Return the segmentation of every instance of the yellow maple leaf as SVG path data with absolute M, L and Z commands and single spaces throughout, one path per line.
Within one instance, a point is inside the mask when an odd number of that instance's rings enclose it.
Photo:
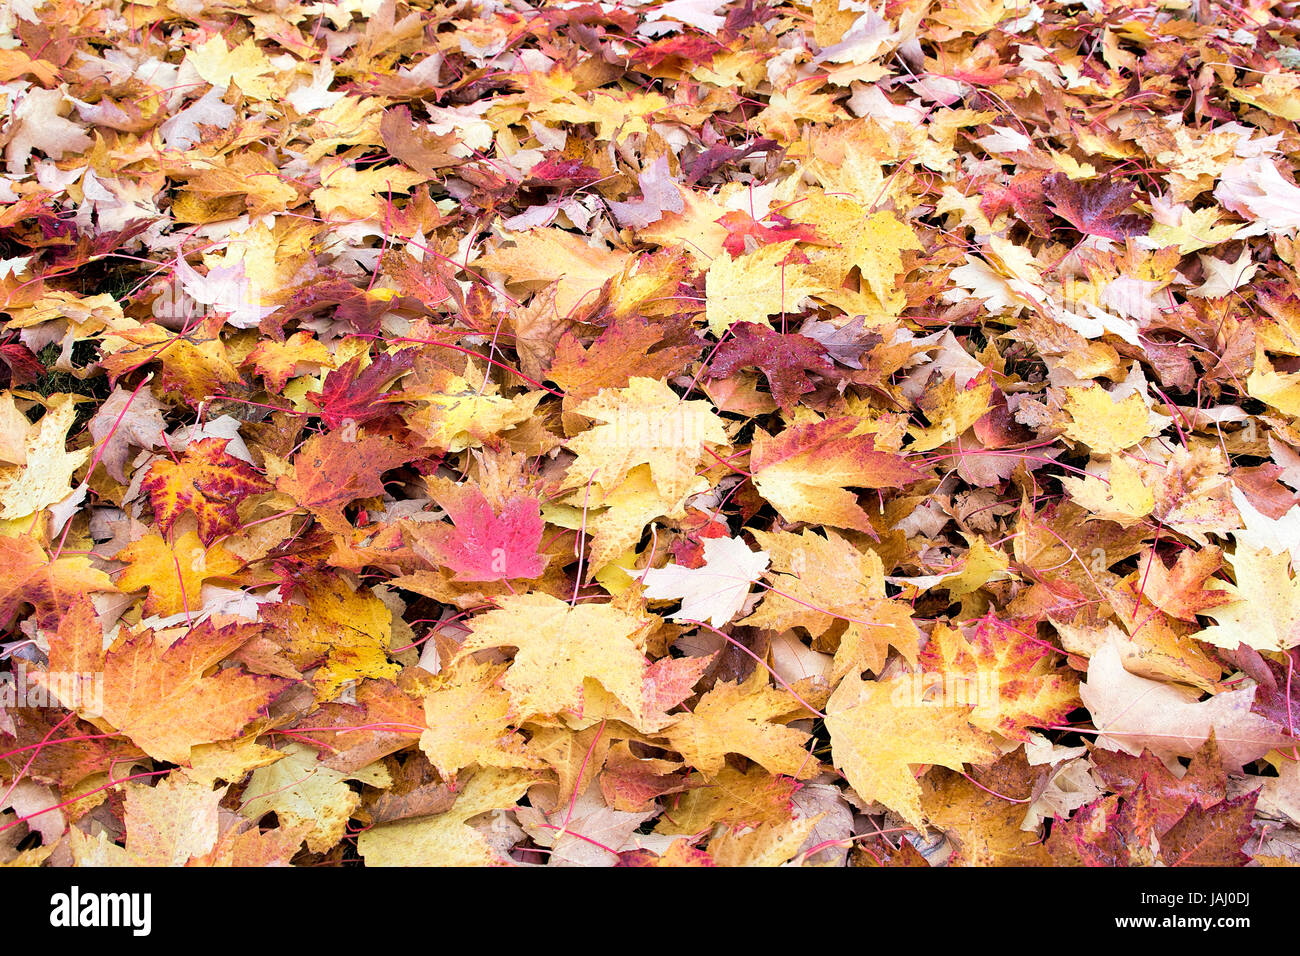
M 851 199 L 855 202 L 877 203 L 891 201 L 902 208 L 913 201 L 902 187 L 907 177 L 887 176 L 882 164 L 900 159 L 887 133 L 871 120 L 865 119 L 810 131 L 809 159 L 806 165 L 807 174 L 827 192 Z
M 282 747 L 283 758 L 270 765 L 255 770 L 243 792 L 239 813 L 250 821 L 256 821 L 273 811 L 281 826 L 294 827 L 305 826 L 308 850 L 326 852 L 343 838 L 349 818 L 360 805 L 361 796 L 347 785 L 347 780 L 356 780 L 380 789 L 391 786 L 392 780 L 382 763 L 377 763 L 350 773 L 340 772 L 322 764 L 315 749 L 295 741 Z
M 797 785 L 792 778 L 773 775 L 756 763 L 743 772 L 727 765 L 717 773 L 707 776 L 696 774 L 693 782 L 701 785 L 691 787 L 677 799 L 671 815 L 662 817 L 656 827 L 656 832 L 663 834 L 692 834 L 710 830 L 719 823 L 731 826 L 757 826 L 764 823 L 778 824 L 789 818 L 791 797 Z
M 800 706 L 788 693 L 768 686 L 765 671 L 756 668 L 753 677 L 743 683 L 721 682 L 701 698 L 694 711 L 683 715 L 662 733 L 687 763 L 709 776 L 723 770 L 727 753 L 742 754 L 771 772 L 802 778 L 814 777 L 820 770 L 819 762 L 806 750 L 809 734 L 773 722 L 773 718 L 788 714 Z
M 290 379 L 304 372 L 298 366 L 311 366 L 307 371 L 314 373 L 322 367 L 335 368 L 334 358 L 321 342 L 309 330 L 295 333 L 283 342 L 266 339 L 261 340 L 244 359 L 243 365 L 253 367 L 263 378 L 268 388 L 275 392 L 281 391 Z
M 577 530 L 585 526 L 581 511 L 586 508 L 585 527 L 591 539 L 587 555 L 588 579 L 597 578 L 603 569 L 637 544 L 647 524 L 658 517 L 684 517 L 684 504 L 687 497 L 707 490 L 709 486 L 706 477 L 698 477 L 677 500 L 669 498 L 656 483 L 649 464 L 640 464 L 631 469 L 624 480 L 607 488 L 604 482 L 592 482 L 590 489 L 580 488 L 563 502 L 576 511 L 575 520 L 566 521 L 563 526 Z M 551 523 L 558 523 L 551 516 Z
M 1174 530 L 1206 545 L 1205 533 L 1222 533 L 1240 527 L 1240 518 L 1231 498 L 1232 485 L 1228 476 L 1229 462 L 1218 444 L 1207 441 L 1196 441 L 1188 446 L 1176 445 L 1167 462 L 1148 461 L 1141 457 L 1133 457 L 1130 462 L 1153 493 L 1155 504 L 1151 514 Z
M 414 185 L 427 181 L 427 177 L 404 166 L 391 166 L 361 170 L 345 165 L 336 165 L 321 172 L 321 187 L 312 191 L 310 197 L 323 217 L 327 219 L 382 219 L 389 195 L 405 193 Z
M 575 406 L 575 414 L 594 419 L 599 423 L 566 442 L 569 449 L 579 455 L 566 474 L 563 489 L 580 488 L 591 482 L 612 490 L 625 481 L 636 466 L 648 463 L 653 481 L 666 503 L 680 501 L 697 483 L 696 473 L 706 455 L 705 444 L 726 445 L 727 437 L 722 419 L 717 416 L 711 403 L 704 400 L 684 401 L 660 380 L 634 376 L 626 389 L 602 389 L 596 396 Z
M 232 196 L 244 197 L 250 217 L 260 217 L 269 213 L 282 212 L 298 198 L 298 190 L 283 179 L 277 166 L 264 154 L 254 151 L 242 151 L 236 154 L 218 159 L 193 161 L 191 176 L 185 183 L 185 191 L 205 201 Z
M 661 93 L 636 91 L 612 93 L 600 90 L 588 101 L 573 93 L 566 93 L 536 112 L 539 117 L 570 123 L 593 123 L 597 125 L 597 140 L 608 141 L 616 136 L 620 142 L 628 136 L 637 133 L 646 133 L 649 128 L 645 119 L 660 113 L 669 105 Z
M 1186 206 L 1179 207 L 1179 217 L 1177 223 L 1155 222 L 1147 237 L 1155 248 L 1177 246 L 1180 255 L 1186 255 L 1199 250 L 1216 246 L 1233 238 L 1242 226 L 1236 223 L 1220 223 L 1223 213 L 1218 206 L 1211 205 L 1199 210 L 1193 211 Z
M 427 446 L 441 451 L 456 452 L 481 445 L 484 441 L 528 421 L 543 395 L 540 391 L 527 392 L 508 398 L 499 394 L 500 388 L 494 383 L 486 382 L 486 375 L 470 361 L 462 376 L 446 372 L 435 376 L 427 386 L 411 388 L 401 394 L 404 399 L 424 401 L 423 406 L 408 414 L 407 421 L 411 428 L 423 437 Z
M 1290 554 L 1276 554 L 1269 550 L 1252 548 L 1238 543 L 1234 553 L 1228 557 L 1236 578 L 1235 586 L 1212 578 L 1205 582 L 1206 589 L 1224 591 L 1231 599 L 1228 603 L 1203 609 L 1201 613 L 1214 619 L 1216 624 L 1197 633 L 1197 639 L 1232 650 L 1243 643 L 1259 651 L 1285 651 L 1300 644 L 1300 578 L 1290 575 Z
M 368 866 L 382 867 L 433 866 L 492 866 L 511 865 L 511 861 L 499 854 L 482 834 L 466 823 L 470 818 L 491 810 L 513 807 L 534 781 L 533 775 L 517 770 L 503 770 L 492 768 L 475 773 L 466 783 L 452 808 L 441 814 L 414 818 L 377 826 L 363 832 L 358 839 L 356 847 Z
M 0 466 L 20 466 L 26 463 L 27 446 L 30 440 L 37 432 L 36 428 L 17 407 L 12 391 L 0 392 Z
M 1063 407 L 1070 419 L 1064 423 L 1064 433 L 1070 439 L 1081 442 L 1098 454 L 1111 454 L 1131 447 L 1152 435 L 1148 409 L 1141 395 L 1136 392 L 1130 393 L 1117 403 L 1100 384 L 1086 387 L 1070 387 L 1066 389 L 1066 399 Z
M 638 231 L 639 239 L 665 246 L 679 246 L 699 268 L 707 268 L 709 263 L 724 255 L 724 244 L 729 234 L 727 228 L 718 222 L 729 210 L 709 195 L 683 186 L 679 189 L 683 200 L 682 212 L 667 212 L 657 221 Z
M 256 736 L 251 734 L 240 738 L 199 745 L 192 748 L 186 776 L 210 788 L 218 780 L 234 783 L 242 780 L 252 771 L 283 759 L 284 753 L 257 742 Z
M 920 659 L 918 691 L 925 694 L 932 689 L 975 706 L 967 718 L 973 727 L 1013 739 L 1028 740 L 1027 727 L 1052 725 L 1062 721 L 1078 705 L 1077 679 L 1069 669 L 1054 667 L 1054 652 L 994 618 L 980 620 L 969 637 L 956 627 L 937 624 Z M 942 686 L 936 681 L 942 675 Z
M 833 762 L 845 775 L 851 787 L 864 801 L 879 801 L 913 826 L 922 827 L 921 792 L 912 767 L 937 764 L 961 771 L 965 764 L 991 760 L 998 754 L 989 737 L 972 727 L 968 719 L 969 707 L 939 706 L 916 698 L 909 678 L 865 682 L 853 674 L 848 674 L 827 702 L 825 723 L 830 734 Z
M 939 35 L 946 39 L 954 39 L 964 33 L 972 33 L 979 35 L 986 33 L 997 24 L 1008 17 L 1009 13 L 1004 0 L 973 0 L 960 6 L 933 11 L 932 16 L 936 21 L 950 28 L 946 34 L 940 31 Z
M 303 152 L 303 159 L 310 164 L 316 164 L 335 153 L 341 147 L 358 145 L 375 146 L 382 144 L 380 125 L 386 101 L 381 97 L 346 95 L 332 105 L 314 112 L 304 119 L 310 120 L 303 137 L 308 143 Z
M 776 867 L 790 860 L 799 850 L 822 817 L 818 815 L 810 818 L 793 819 L 777 824 L 766 824 L 750 830 L 742 831 L 728 829 L 713 838 L 708 845 L 708 852 L 717 866 Z
M 881 600 L 868 605 L 842 634 L 832 662 L 830 679 L 834 682 L 847 673 L 868 670 L 879 673 L 885 664 L 890 646 L 894 647 L 908 660 L 913 659 L 920 634 L 912 615 L 914 610 L 905 602 L 893 600 Z
M 504 667 L 476 664 L 464 658 L 440 674 L 436 683 L 424 697 L 424 708 L 427 727 L 420 736 L 419 747 L 443 777 L 450 778 L 466 766 L 537 768 L 542 766 L 540 761 L 524 753 L 525 741 L 519 733 L 511 728 L 510 694 L 497 683 Z
M 859 418 L 839 418 L 794 425 L 772 437 L 757 429 L 751 453 L 751 467 L 755 489 L 787 520 L 817 523 L 876 534 L 867 514 L 857 503 L 857 495 L 847 489 L 900 487 L 924 477 L 897 455 L 876 450 L 874 435 L 861 433 Z
M 818 291 L 820 285 L 804 265 L 786 262 L 797 240 L 768 244 L 751 253 L 734 258 L 725 252 L 713 261 L 706 276 L 706 314 L 710 330 L 717 336 L 738 321 L 756 322 L 771 327 L 768 317 L 773 314 L 798 311 L 804 298 Z
M 1106 481 L 1090 474 L 1083 477 L 1062 476 L 1060 480 L 1071 497 L 1082 507 L 1091 512 L 1091 518 L 1110 520 L 1125 525 L 1131 524 L 1150 514 L 1155 505 L 1154 492 L 1143 480 L 1137 469 L 1121 456 L 1116 456 L 1110 463 Z
M 912 427 L 911 431 L 914 441 L 908 450 L 918 452 L 929 451 L 957 438 L 989 411 L 989 405 L 992 395 L 992 383 L 987 381 L 977 384 L 972 388 L 958 390 L 954 377 L 946 379 L 936 388 L 926 393 L 920 404 L 932 424 L 929 428 Z
M 1005 781 L 1001 778 L 981 787 L 950 770 L 934 770 L 922 782 L 922 806 L 926 818 L 932 826 L 942 830 L 956 843 L 962 864 L 972 866 L 1043 866 L 1051 864 L 1051 858 L 1038 834 L 1021 828 L 1026 812 L 1025 801 L 1034 795 L 1026 785 L 1033 779 L 1009 774 Z
M 162 385 L 169 389 L 175 387 L 188 399 L 196 402 L 205 400 L 211 395 L 224 392 L 230 385 L 242 381 L 238 371 L 232 363 L 222 340 L 196 332 L 181 336 L 155 323 L 120 331 L 106 336 L 101 343 L 104 353 L 101 364 L 109 375 L 117 377 L 156 360 L 163 368 Z
M 1300 86 L 1300 76 L 1287 72 L 1263 73 L 1257 85 L 1247 89 L 1242 89 L 1227 85 L 1228 94 L 1239 101 L 1255 106 L 1290 122 L 1300 121 L 1300 100 L 1297 96 L 1297 91 Z
M 225 37 L 219 34 L 188 50 L 186 57 L 201 78 L 223 92 L 233 81 L 245 95 L 261 100 L 269 100 L 275 97 L 276 90 L 271 78 L 274 69 L 270 61 L 251 37 L 234 47 L 228 46 Z
M 555 284 L 555 309 L 563 316 L 568 316 L 580 303 L 592 301 L 606 281 L 623 272 L 631 256 L 625 252 L 594 247 L 578 236 L 557 228 L 536 228 L 512 235 L 512 246 L 499 248 L 475 260 L 470 268 L 503 273 L 510 282 L 537 289 Z
M 115 558 L 129 564 L 118 579 L 118 587 L 125 592 L 148 588 L 145 614 L 166 616 L 196 610 L 202 605 L 201 586 L 206 579 L 233 575 L 243 567 L 243 562 L 217 543 L 205 548 L 195 530 L 190 530 L 169 543 L 159 535 L 149 534 L 120 551 Z
M 256 626 L 233 624 L 218 628 L 206 620 L 169 644 L 151 629 L 121 635 L 106 653 L 102 648 L 102 627 L 84 627 L 66 638 L 80 647 L 74 652 L 83 672 L 103 671 L 102 709 L 102 717 L 153 758 L 176 763 L 188 763 L 192 746 L 233 738 L 269 704 L 288 682 L 278 678 L 245 673 L 236 668 L 212 669 L 257 633 Z M 51 662 L 55 660 L 53 640 Z
M 23 454 L 24 464 L 0 468 L 0 519 L 15 519 L 30 515 L 67 497 L 71 491 L 70 484 L 73 473 L 90 458 L 91 449 L 85 448 L 70 452 L 66 450 L 67 433 L 76 417 L 75 396 L 68 394 L 58 394 L 51 398 L 48 409 L 36 427 L 35 433 L 26 438 Z
M 887 312 L 896 313 L 906 301 L 895 285 L 895 277 L 903 270 L 902 251 L 922 248 L 913 230 L 890 212 L 873 212 L 858 200 L 816 192 L 810 196 L 805 204 L 795 207 L 801 220 L 814 224 L 818 235 L 834 245 L 830 247 L 804 247 L 809 260 L 808 268 L 831 290 L 839 289 L 854 266 L 860 270 L 863 284 Z
M 944 576 L 943 585 L 947 587 L 952 598 L 961 598 L 976 591 L 990 581 L 1005 579 L 1010 560 L 1003 551 L 991 547 L 983 537 L 962 532 L 970 548 L 962 560 L 960 569 Z
M 851 669 L 880 671 L 892 644 L 910 662 L 915 662 L 920 634 L 912 620 L 910 606 L 887 598 L 882 563 L 875 550 L 860 550 L 829 528 L 824 538 L 809 529 L 799 533 L 753 531 L 760 548 L 771 555 L 773 587 L 753 614 L 739 623 L 779 631 L 795 626 L 803 627 L 815 638 L 824 636 L 841 622 L 848 622 L 840 635 L 830 678 L 836 680 Z
M 342 576 L 314 576 L 300 581 L 303 604 L 287 602 L 261 607 L 261 619 L 273 628 L 269 635 L 283 646 L 290 661 L 301 670 L 318 665 L 312 680 L 318 700 L 333 699 L 346 683 L 362 678 L 393 678 L 400 672 L 400 666 L 389 661 L 388 652 L 392 635 L 393 613 L 372 591 L 352 588 Z
M 793 140 L 799 137 L 801 123 L 812 124 L 831 124 L 849 119 L 849 115 L 843 108 L 837 105 L 833 94 L 816 92 L 807 84 L 792 84 L 781 90 L 774 90 L 766 107 L 754 120 L 759 130 L 766 135 L 785 140 Z
M 1251 397 L 1258 399 L 1294 418 L 1300 418 L 1300 373 L 1288 373 L 1278 372 L 1269 361 L 1262 348 L 1257 350 L 1255 362 L 1246 384 L 1246 390 Z
M 573 606 L 548 594 L 537 592 L 504 597 L 497 608 L 474 618 L 472 631 L 462 645 L 461 655 L 488 648 L 515 647 L 517 652 L 502 684 L 510 696 L 515 718 L 554 714 L 582 708 L 584 679 L 593 678 L 636 715 L 644 709 L 643 676 L 647 662 L 635 639 L 646 623 L 609 605 L 583 604 Z
M 170 774 L 153 786 L 135 783 L 126 787 L 124 797 L 125 851 L 120 865 L 151 867 L 183 866 L 192 858 L 205 854 L 215 846 L 219 835 L 220 802 L 228 788 L 213 789 L 191 779 L 182 770 Z
M 529 723 L 524 726 L 530 735 L 528 751 L 554 774 L 554 782 L 542 782 L 533 790 L 538 796 L 538 804 L 553 808 L 569 802 L 578 794 L 586 792 L 603 769 L 614 742 L 615 730 L 607 723 L 597 722 L 584 729 L 574 730 L 567 723 L 556 725 Z M 597 686 L 594 682 L 588 682 L 587 687 Z
M 56 625 L 74 599 L 95 591 L 110 592 L 118 590 L 111 579 L 105 572 L 94 567 L 89 557 L 82 555 L 51 556 L 34 536 L 11 537 L 7 534 L 0 534 L 0 626 L 9 627 L 19 609 L 25 604 L 32 604 L 37 612 L 34 619 L 41 627 L 52 627 Z

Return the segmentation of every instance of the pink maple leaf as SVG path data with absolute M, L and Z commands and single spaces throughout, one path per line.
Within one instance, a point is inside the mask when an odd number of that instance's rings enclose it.
M 454 526 L 440 525 L 430 531 L 423 542 L 430 555 L 440 564 L 455 571 L 457 581 L 487 581 L 536 578 L 545 568 L 546 558 L 538 553 L 544 526 L 537 498 L 519 497 L 508 499 L 498 513 L 478 488 L 466 483 L 436 497 L 439 503 L 447 512 Z

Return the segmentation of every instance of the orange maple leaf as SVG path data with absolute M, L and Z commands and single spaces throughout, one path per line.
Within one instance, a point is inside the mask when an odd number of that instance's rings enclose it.
M 103 648 L 103 629 L 87 599 L 75 604 L 66 624 L 51 636 L 47 680 L 64 687 L 68 675 L 103 675 L 102 700 L 83 700 L 80 710 L 107 721 L 154 758 L 175 763 L 188 762 L 192 746 L 234 738 L 290 682 L 284 679 L 244 673 L 234 668 L 211 670 L 261 631 L 258 625 L 230 624 L 220 628 L 205 620 L 169 645 L 161 635 L 149 629 L 124 633 L 106 652 Z

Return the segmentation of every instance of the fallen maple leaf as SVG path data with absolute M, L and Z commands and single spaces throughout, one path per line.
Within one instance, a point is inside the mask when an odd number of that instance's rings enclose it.
M 920 636 L 907 605 L 887 599 L 883 568 L 876 551 L 859 549 L 830 529 L 824 538 L 806 529 L 802 534 L 755 532 L 755 537 L 772 559 L 772 586 L 759 608 L 740 623 L 777 631 L 796 626 L 806 629 L 813 638 L 821 638 L 844 622 L 831 668 L 831 678 L 837 680 L 851 670 L 881 671 L 891 645 L 914 664 Z
M 90 423 L 89 429 L 94 439 L 102 445 L 96 452 L 109 475 L 119 482 L 126 483 L 125 467 L 130 446 L 151 450 L 162 446 L 165 427 L 164 414 L 165 407 L 147 391 L 135 394 L 117 387 L 103 403 Z
M 28 536 L 14 537 L 0 535 L 0 622 L 9 627 L 20 608 L 27 604 L 34 606 L 36 613 L 35 620 L 43 626 L 54 626 L 75 595 L 118 590 L 108 574 L 94 567 L 91 559 L 83 555 L 51 556 L 39 542 Z
M 427 728 L 420 736 L 420 748 L 440 774 L 450 779 L 467 766 L 540 768 L 542 761 L 525 753 L 525 740 L 511 727 L 510 694 L 498 683 L 502 670 L 490 665 L 475 665 L 464 659 L 443 673 L 435 686 L 424 697 L 424 709 Z
M 270 484 L 249 465 L 226 452 L 227 439 L 205 438 L 189 445 L 178 461 L 158 460 L 150 468 L 140 489 L 150 496 L 158 526 L 166 533 L 185 511 L 193 513 L 198 521 L 198 536 L 205 545 L 210 545 L 220 534 L 234 530 L 239 524 L 237 506 L 243 499 L 270 489 Z
M 474 774 L 466 783 L 451 809 L 440 814 L 389 823 L 366 830 L 358 837 L 357 850 L 369 866 L 493 866 L 510 865 L 510 860 L 492 846 L 481 832 L 470 826 L 466 821 L 488 810 L 514 806 L 532 781 L 531 775 L 521 771 L 487 769 Z
M 82 699 L 78 709 L 101 717 L 156 759 L 185 763 L 195 745 L 232 738 L 254 719 L 289 682 L 282 679 L 244 673 L 235 668 L 220 669 L 208 676 L 208 672 L 256 634 L 257 626 L 233 623 L 220 628 L 205 620 L 170 644 L 149 628 L 125 633 L 105 652 L 101 627 L 83 610 L 82 625 L 71 631 L 60 630 L 51 641 L 51 669 L 53 673 L 102 674 L 102 699 Z
M 377 787 L 387 787 L 391 782 L 387 771 L 379 764 L 351 773 L 342 773 L 331 769 L 318 762 L 316 750 L 297 742 L 285 745 L 280 759 L 267 766 L 254 770 L 242 795 L 240 814 L 253 823 L 272 811 L 285 827 L 302 828 L 308 849 L 323 852 L 336 844 L 343 835 L 349 818 L 360 805 L 360 796 L 346 785 L 350 778 Z
M 86 448 L 71 453 L 66 450 L 66 437 L 76 415 L 73 395 L 54 396 L 34 435 L 28 439 L 23 455 L 24 464 L 0 468 L 0 519 L 18 519 L 59 502 L 71 493 L 70 483 L 73 473 L 88 459 L 90 452 Z
M 1110 181 L 1094 182 L 1074 180 L 1058 172 L 1044 179 L 1044 191 L 1055 212 L 1085 234 L 1120 240 L 1130 236 L 1144 234 L 1147 226 L 1141 216 L 1123 214 L 1132 204 L 1132 187 L 1126 183 Z
M 1198 639 L 1232 650 L 1242 643 L 1261 651 L 1284 651 L 1300 643 L 1300 580 L 1291 576 L 1289 555 L 1253 549 L 1239 543 L 1234 553 L 1228 558 L 1237 579 L 1235 587 L 1211 581 L 1214 590 L 1222 591 L 1229 599 L 1227 603 L 1205 608 L 1202 612 L 1216 621 L 1215 625 L 1199 632 Z
M 566 402 L 575 402 L 594 396 L 603 388 L 626 388 L 632 378 L 661 378 L 683 367 L 700 352 L 701 344 L 689 325 L 669 322 L 652 322 L 635 314 L 615 320 L 585 349 L 573 332 L 566 332 L 556 344 L 554 359 L 547 375 L 566 392 Z
M 800 395 L 813 391 L 815 386 L 808 377 L 810 373 L 828 373 L 833 369 L 824 349 L 818 342 L 798 334 L 781 334 L 764 325 L 748 322 L 737 322 L 729 330 L 731 335 L 721 343 L 709 365 L 709 378 L 726 378 L 742 367 L 756 367 L 762 370 L 769 383 L 774 398 L 784 410 L 792 407 Z
M 1139 565 L 1141 572 L 1140 585 L 1143 595 L 1153 604 L 1172 616 L 1185 621 L 1194 621 L 1196 616 L 1231 600 L 1231 596 L 1223 590 L 1213 586 L 1212 577 L 1222 565 L 1222 552 L 1215 547 L 1199 551 L 1181 551 L 1171 569 L 1154 551 L 1144 552 Z
M 1256 688 L 1250 687 L 1220 693 L 1201 703 L 1177 687 L 1136 676 L 1125 670 L 1114 642 L 1107 642 L 1096 650 L 1089 661 L 1087 680 L 1080 687 L 1080 695 L 1101 734 L 1097 739 L 1097 746 L 1137 755 L 1145 748 L 1166 760 L 1198 748 L 1213 732 L 1226 766 L 1238 768 L 1284 742 L 1279 726 L 1250 712 Z
M 694 482 L 696 470 L 705 453 L 705 444 L 726 445 L 727 435 L 710 402 L 699 400 L 684 401 L 662 382 L 634 376 L 626 389 L 607 389 L 574 407 L 575 414 L 594 419 L 598 424 L 568 441 L 568 448 L 578 456 L 566 476 L 563 488 L 577 488 L 594 481 L 606 488 L 616 487 L 638 464 L 648 464 L 655 487 L 670 501 L 686 493 Z
M 727 753 L 739 753 L 755 761 L 771 773 L 797 777 L 812 777 L 819 772 L 818 762 L 806 751 L 807 734 L 774 722 L 774 718 L 787 714 L 800 706 L 786 692 L 766 686 L 761 669 L 744 684 L 721 682 L 703 696 L 692 712 L 681 717 L 666 729 L 665 737 L 690 765 L 710 776 L 722 771 Z
M 414 355 L 409 350 L 394 354 L 382 354 L 362 369 L 359 355 L 326 375 L 320 393 L 309 393 L 306 398 L 319 407 L 321 420 L 329 429 L 337 428 L 350 421 L 355 427 L 392 412 L 390 408 L 379 401 L 384 387 L 391 384 L 412 366 Z
M 704 564 L 698 568 L 686 568 L 676 565 L 647 570 L 642 576 L 643 594 L 649 600 L 681 600 L 681 607 L 667 617 L 694 621 L 709 620 L 715 628 L 725 625 L 739 612 L 750 593 L 750 586 L 762 574 L 768 563 L 768 554 L 762 550 L 754 552 L 738 538 L 708 538 L 703 544 Z
M 646 661 L 634 639 L 644 625 L 641 621 L 609 605 L 583 604 L 573 606 L 548 595 L 532 592 L 503 599 L 498 608 L 476 618 L 473 630 L 462 645 L 462 654 L 493 647 L 516 647 L 513 664 L 501 683 L 511 696 L 513 714 L 523 717 L 554 714 L 581 708 L 584 680 L 592 677 L 636 715 L 645 709 L 643 682 Z
M 755 488 L 786 520 L 822 523 L 875 535 L 871 521 L 846 487 L 875 488 L 902 487 L 924 476 L 898 456 L 875 450 L 873 435 L 856 434 L 857 420 L 840 418 L 793 426 L 772 437 L 760 432 L 754 441 L 750 463 Z
M 481 491 L 469 485 L 447 483 L 434 488 L 433 495 L 452 520 L 454 527 L 438 524 L 418 532 L 416 548 L 429 554 L 433 560 L 454 570 L 458 581 L 481 581 L 537 578 L 547 563 L 538 552 L 544 529 L 537 500 L 524 497 L 511 498 L 495 511 Z
M 1068 714 L 1078 706 L 1078 680 L 1068 669 L 1052 666 L 1055 656 L 1050 648 L 1012 625 L 987 617 L 977 623 L 971 635 L 941 625 L 936 627 L 918 661 L 921 674 L 943 675 L 940 694 L 964 694 L 975 707 L 968 718 L 973 726 L 1015 740 L 1029 740 L 1028 727 L 1053 727 L 1065 721 Z
M 826 704 L 826 725 L 831 737 L 833 760 L 861 799 L 880 802 L 915 827 L 923 826 L 921 791 L 911 767 L 936 764 L 960 771 L 966 764 L 990 760 L 995 752 L 991 737 L 975 729 L 969 722 L 970 706 L 949 706 L 943 699 L 933 704 L 916 698 L 907 679 L 865 682 L 852 672 L 843 679 Z
M 310 436 L 294 460 L 292 472 L 277 476 L 276 487 L 313 513 L 329 531 L 341 531 L 351 526 L 343 515 L 343 508 L 357 499 L 383 493 L 382 473 L 410 460 L 416 453 L 390 438 L 378 435 L 354 434 L 340 430 Z
M 219 544 L 204 548 L 195 531 L 189 531 L 169 542 L 156 535 L 148 535 L 119 552 L 115 559 L 130 563 L 117 580 L 119 590 L 130 591 L 148 588 L 148 594 L 144 609 L 147 614 L 165 616 L 187 612 L 202 606 L 201 589 L 205 580 L 232 575 L 243 567 L 243 563 Z
M 706 281 L 707 314 L 710 331 L 718 335 L 737 322 L 758 320 L 769 327 L 768 316 L 779 313 L 798 313 L 803 300 L 818 288 L 807 268 L 798 262 L 794 248 L 797 241 L 793 239 L 765 246 L 754 252 L 737 257 L 727 255 L 715 260 L 709 269 Z

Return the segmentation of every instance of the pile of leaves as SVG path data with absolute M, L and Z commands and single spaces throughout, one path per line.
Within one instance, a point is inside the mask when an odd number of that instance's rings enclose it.
M 1300 98 L 1296 4 L 1175 0 L 869 0 L 544 2 L 481 0 L 12 0 L 0 18 L 0 861 L 23 865 L 1286 865 L 1300 858 L 1300 279 L 1296 274 Z

